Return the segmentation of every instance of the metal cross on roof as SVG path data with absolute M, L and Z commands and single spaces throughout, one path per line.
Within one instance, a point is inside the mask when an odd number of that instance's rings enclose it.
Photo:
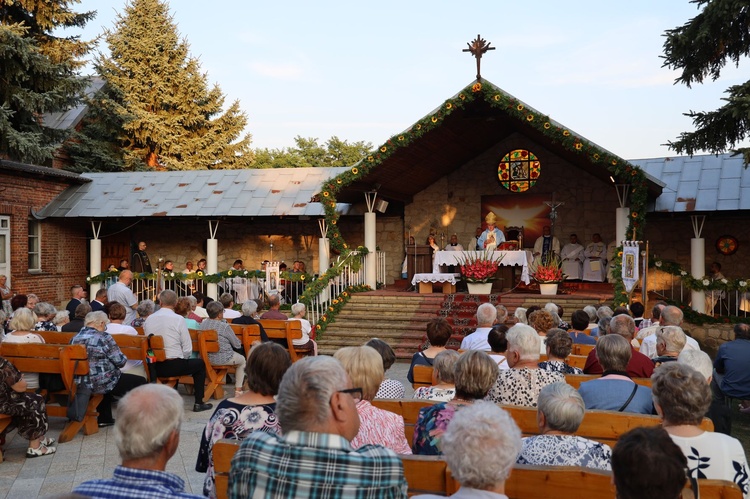
M 490 47 L 490 43 L 487 42 L 478 34 L 476 39 L 471 42 L 466 42 L 469 48 L 461 50 L 464 52 L 470 52 L 476 59 L 477 69 L 477 73 L 476 77 L 478 81 L 481 80 L 481 74 L 480 70 L 481 58 L 483 54 L 489 50 L 495 50 L 495 47 Z

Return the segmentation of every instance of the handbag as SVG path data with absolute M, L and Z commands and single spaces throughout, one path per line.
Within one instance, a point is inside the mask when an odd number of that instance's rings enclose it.
M 66 414 L 68 419 L 80 422 L 84 420 L 87 412 L 87 408 L 92 394 L 92 390 L 83 384 L 77 384 L 74 396 L 69 402 Z

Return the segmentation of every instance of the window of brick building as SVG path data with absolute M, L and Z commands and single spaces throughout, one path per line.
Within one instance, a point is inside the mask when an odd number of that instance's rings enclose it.
M 41 225 L 39 221 L 33 220 L 29 220 L 28 227 L 28 267 L 29 271 L 41 271 Z

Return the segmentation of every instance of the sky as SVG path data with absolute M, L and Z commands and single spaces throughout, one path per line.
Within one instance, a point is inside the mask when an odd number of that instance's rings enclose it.
M 294 136 L 318 138 L 321 144 L 334 135 L 351 142 L 362 140 L 377 146 L 406 129 L 476 79 L 476 60 L 462 49 L 479 34 L 496 49 L 482 56 L 482 77 L 579 134 L 627 160 L 676 155 L 663 144 L 678 137 L 681 132 L 693 130 L 692 121 L 682 113 L 717 109 L 728 86 L 750 80 L 750 60 L 726 67 L 719 80 L 688 87 L 673 83 L 678 73 L 662 66 L 664 31 L 680 26 L 700 12 L 687 0 L 561 1 L 531 0 L 525 2 L 501 0 L 448 1 L 440 0 L 380 0 L 376 2 L 219 0 L 172 0 L 169 5 L 180 33 L 212 83 L 218 84 L 229 102 L 237 99 L 248 116 L 248 129 L 256 148 L 294 147 Z M 82 30 L 65 31 L 88 40 L 113 27 L 117 14 L 123 12 L 126 0 L 81 0 L 76 11 L 97 10 L 97 17 Z M 97 49 L 106 53 L 107 45 L 102 41 Z

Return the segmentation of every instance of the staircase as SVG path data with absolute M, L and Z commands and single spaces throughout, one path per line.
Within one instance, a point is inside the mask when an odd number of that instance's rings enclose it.
M 335 322 L 329 324 L 324 334 L 318 341 L 319 354 L 332 355 L 341 347 L 362 345 L 371 338 L 379 338 L 387 342 L 394 350 L 398 359 L 410 359 L 417 350 L 426 337 L 426 323 L 438 316 L 437 311 L 441 308 L 444 298 L 442 294 L 421 294 L 398 292 L 366 292 L 352 295 L 351 299 L 336 317 Z

